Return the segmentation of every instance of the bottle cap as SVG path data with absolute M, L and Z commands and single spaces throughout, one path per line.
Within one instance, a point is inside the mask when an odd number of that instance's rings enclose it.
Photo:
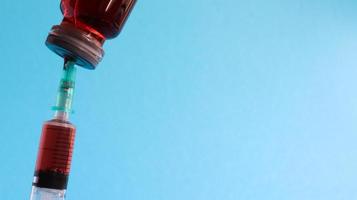
M 102 43 L 96 38 L 91 34 L 74 26 L 74 25 L 67 23 L 63 23 L 60 25 L 53 26 L 47 38 L 46 43 L 47 47 L 60 56 L 66 59 L 69 59 L 73 61 L 78 65 L 88 69 L 95 69 L 98 64 L 102 59 L 104 55 L 104 51 L 102 47 Z

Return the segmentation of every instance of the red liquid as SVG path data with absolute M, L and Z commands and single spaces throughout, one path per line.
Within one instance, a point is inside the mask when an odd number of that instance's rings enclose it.
M 45 123 L 43 127 L 40 144 L 36 166 L 35 172 L 39 172 L 44 171 L 58 173 L 68 175 L 70 171 L 70 167 L 72 158 L 72 154 L 74 145 L 75 129 L 72 125 L 68 124 L 68 127 L 56 125 L 53 120 Z
M 120 32 L 126 20 L 136 1 L 137 0 L 61 0 L 61 8 L 64 15 L 64 22 L 72 23 L 77 27 L 88 31 L 94 34 L 103 39 L 110 39 L 116 37 Z

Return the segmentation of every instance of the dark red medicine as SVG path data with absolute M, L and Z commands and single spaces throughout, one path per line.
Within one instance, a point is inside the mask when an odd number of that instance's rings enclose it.
M 78 27 L 86 30 L 94 34 L 99 34 L 98 36 L 107 39 L 111 39 L 117 36 L 120 32 L 135 2 L 134 0 L 62 0 L 61 4 L 61 8 L 64 15 L 64 20 L 71 23 Z
M 68 122 L 65 122 L 56 120 L 52 120 L 45 123 L 43 127 L 42 132 L 36 165 L 35 172 L 35 179 L 33 185 L 39 187 L 45 188 L 60 189 L 65 189 L 67 186 L 68 178 L 70 171 L 72 156 L 74 145 L 75 132 L 76 130 L 74 126 Z

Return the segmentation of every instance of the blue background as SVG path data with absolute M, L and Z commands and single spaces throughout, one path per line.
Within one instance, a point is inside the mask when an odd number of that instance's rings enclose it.
M 140 0 L 136 6 L 121 35 L 105 44 L 106 56 L 96 71 L 79 69 L 74 106 L 76 112 L 71 119 L 77 126 L 76 145 L 68 191 L 67 200 L 115 199 L 128 200 L 259 200 L 263 199 L 316 200 L 357 199 L 356 181 L 357 177 L 356 143 L 357 137 L 357 55 L 357 4 L 355 0 L 250 0 L 202 0 L 186 1 Z M 1 0 L 0 11 L 1 104 L 0 149 L 0 200 L 28 199 L 30 191 L 42 122 L 52 117 L 51 107 L 54 103 L 63 61 L 44 46 L 44 41 L 50 28 L 61 21 L 59 1 L 40 0 L 30 1 Z

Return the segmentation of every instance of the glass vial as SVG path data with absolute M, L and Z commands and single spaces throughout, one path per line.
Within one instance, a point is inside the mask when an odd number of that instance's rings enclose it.
M 115 38 L 121 31 L 136 1 L 137 0 L 61 0 L 61 9 L 64 17 L 60 25 L 53 26 L 46 41 L 46 45 L 53 51 L 62 57 L 73 60 L 79 65 L 89 69 L 95 69 L 97 65 L 101 60 L 104 54 L 102 46 L 107 39 Z

